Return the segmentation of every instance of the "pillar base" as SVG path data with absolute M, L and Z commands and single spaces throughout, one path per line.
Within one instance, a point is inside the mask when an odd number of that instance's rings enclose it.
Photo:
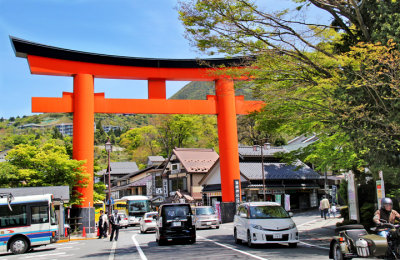
M 236 215 L 236 206 L 235 202 L 221 202 L 221 221 L 222 223 L 226 223 L 233 222 L 234 218 L 235 213 Z
M 83 232 L 83 227 L 85 227 L 85 231 L 87 235 L 88 234 L 95 233 L 95 209 L 92 207 L 90 207 L 85 208 L 71 208 L 70 215 L 70 224 L 72 229 L 75 222 L 77 224 L 75 228 L 79 230 L 79 232 Z

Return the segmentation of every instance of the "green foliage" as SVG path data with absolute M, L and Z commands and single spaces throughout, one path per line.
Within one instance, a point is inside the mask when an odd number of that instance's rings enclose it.
M 71 160 L 66 151 L 64 146 L 56 144 L 55 140 L 35 146 L 30 144 L 19 144 L 9 151 L 6 157 L 6 162 L 0 163 L 0 187 L 26 187 L 49 186 L 55 186 L 66 185 L 70 186 L 70 191 L 78 182 L 81 187 L 87 185 L 81 180 L 88 177 L 84 170 L 82 161 Z M 80 204 L 79 194 L 73 191 L 71 199 L 71 204 Z

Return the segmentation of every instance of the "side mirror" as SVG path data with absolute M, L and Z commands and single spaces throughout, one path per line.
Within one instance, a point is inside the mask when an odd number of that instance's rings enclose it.
M 243 213 L 239 213 L 241 214 L 239 216 L 243 218 L 247 218 L 247 214 Z
M 289 217 L 293 217 L 294 213 L 293 215 L 293 212 L 288 212 L 289 216 Z

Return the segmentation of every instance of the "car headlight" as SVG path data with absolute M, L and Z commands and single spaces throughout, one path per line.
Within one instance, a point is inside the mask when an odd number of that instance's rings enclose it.
M 291 225 L 290 223 L 289 229 L 292 229 L 296 227 L 296 225 L 297 224 L 293 223 Z
M 255 229 L 262 230 L 263 230 L 262 226 L 260 225 L 252 224 L 251 227 Z

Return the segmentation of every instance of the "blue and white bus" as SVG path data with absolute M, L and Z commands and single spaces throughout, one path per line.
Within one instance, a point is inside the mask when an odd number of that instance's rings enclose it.
M 13 198 L 11 194 L 5 195 L 0 193 L 0 252 L 8 252 L 9 250 L 14 254 L 23 254 L 28 250 L 35 247 L 45 245 L 56 242 L 56 233 L 58 228 L 55 215 L 53 203 L 53 196 L 50 194 L 42 195 L 22 196 Z

